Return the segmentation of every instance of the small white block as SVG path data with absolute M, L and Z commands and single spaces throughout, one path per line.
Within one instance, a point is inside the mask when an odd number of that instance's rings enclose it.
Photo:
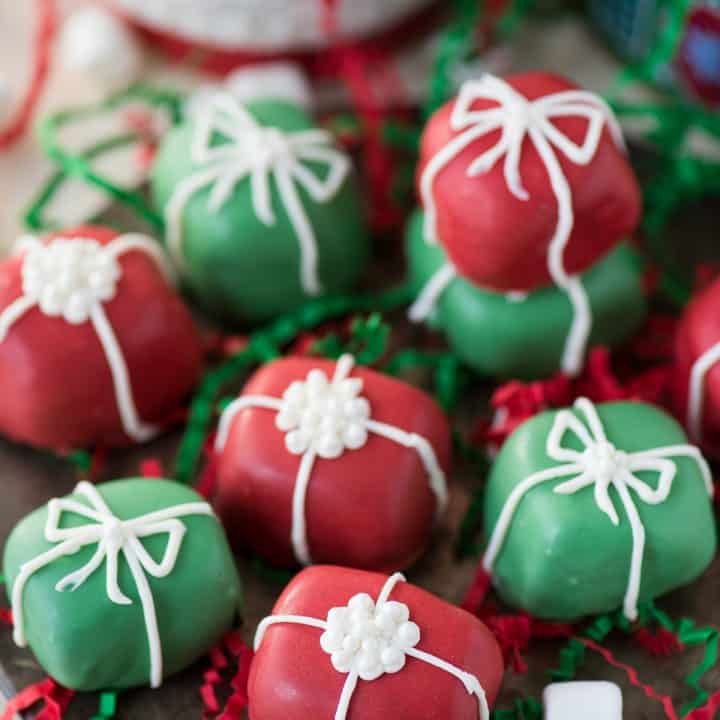
M 543 693 L 543 699 L 545 711 L 544 720 L 622 720 L 622 694 L 620 689 L 615 683 L 600 681 L 595 682 L 577 682 L 557 683 L 547 686 Z

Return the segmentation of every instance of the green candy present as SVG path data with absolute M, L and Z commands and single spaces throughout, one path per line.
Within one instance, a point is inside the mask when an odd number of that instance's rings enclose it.
M 345 292 L 353 288 L 368 262 L 369 246 L 363 210 L 349 156 L 335 146 L 329 133 L 314 127 L 309 116 L 300 108 L 282 101 L 255 101 L 243 106 L 229 94 L 219 94 L 165 136 L 159 149 L 151 175 L 153 202 L 166 219 L 166 245 L 189 288 L 204 307 L 218 317 L 236 323 L 246 321 L 259 322 L 288 311 L 312 296 Z
M 4 552 L 4 570 L 14 618 L 14 639 L 19 646 L 29 645 L 48 674 L 67 687 L 79 690 L 118 689 L 141 685 L 159 686 L 163 678 L 182 670 L 204 654 L 232 625 L 240 603 L 240 581 L 222 528 L 209 505 L 192 489 L 167 480 L 127 479 L 95 486 L 82 481 L 71 495 L 51 501 L 22 520 L 11 533 Z
M 460 276 L 454 274 L 442 246 L 426 244 L 423 234 L 423 213 L 417 210 L 408 225 L 407 248 L 411 281 L 419 298 L 411 311 L 411 319 L 418 320 L 427 318 L 431 326 L 444 331 L 451 346 L 464 362 L 479 372 L 487 375 L 528 380 L 545 377 L 559 370 L 573 319 L 572 307 L 564 291 L 556 287 L 546 287 L 526 295 L 496 293 L 482 289 Z M 583 275 L 582 281 L 589 298 L 592 321 L 589 345 L 617 346 L 627 340 L 642 324 L 646 315 L 646 303 L 642 288 L 642 268 L 638 257 L 627 245 L 620 245 Z M 443 278 L 444 268 L 449 272 Z
M 716 531 L 712 508 L 712 478 L 707 464 L 696 447 L 688 445 L 683 431 L 673 418 L 654 406 L 630 401 L 593 405 L 588 399 L 579 399 L 573 408 L 543 413 L 525 422 L 506 440 L 491 471 L 487 487 L 484 512 L 485 527 L 489 539 L 483 562 L 501 596 L 510 604 L 522 608 L 539 617 L 571 621 L 590 614 L 606 613 L 620 607 L 629 621 L 637 618 L 639 604 L 693 581 L 708 567 L 716 551 Z

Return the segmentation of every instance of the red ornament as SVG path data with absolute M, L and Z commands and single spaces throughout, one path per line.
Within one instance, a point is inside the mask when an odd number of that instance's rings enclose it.
M 101 227 L 82 227 L 53 235 L 43 243 L 36 242 L 0 264 L 0 324 L 5 332 L 0 341 L 0 432 L 17 441 L 62 451 L 95 445 L 121 446 L 152 435 L 176 409 L 194 385 L 202 368 L 202 344 L 187 308 L 164 276 L 155 258 L 136 244 L 115 254 L 115 268 L 92 266 L 100 252 L 138 236 L 120 236 L 115 232 Z M 79 259 L 74 250 L 49 256 L 44 251 L 81 238 L 87 248 Z M 110 366 L 108 348 L 112 340 L 114 334 L 116 368 Z M 93 301 L 91 288 L 103 285 L 100 300 Z M 154 254 L 158 251 L 150 239 L 141 239 Z M 129 437 L 134 412 L 137 437 Z M 13 309 L 25 302 L 25 306 L 15 318 Z M 122 388 L 122 362 L 125 366 L 125 393 Z M 108 277 L 98 279 L 97 272 L 110 272 Z M 107 330 L 104 343 L 97 328 Z M 118 398 L 125 397 L 124 416 Z M 94 321 L 101 312 L 106 324 Z
M 720 457 L 720 364 L 712 355 L 713 348 L 720 349 L 720 279 L 696 294 L 686 308 L 677 328 L 675 347 L 675 369 L 673 384 L 675 403 L 679 417 L 686 423 L 692 442 L 701 443 L 706 452 Z
M 300 357 L 283 358 L 261 368 L 249 381 L 238 400 L 226 412 L 218 434 L 219 458 L 215 504 L 233 544 L 248 547 L 274 565 L 289 566 L 313 561 L 388 571 L 409 566 L 423 551 L 436 517 L 443 510 L 451 449 L 450 429 L 443 412 L 431 397 L 403 382 L 362 367 L 354 368 L 349 355 L 337 362 Z M 340 371 L 346 378 L 345 391 L 354 391 L 333 410 L 321 400 L 306 401 L 300 392 L 299 404 L 281 412 L 282 398 L 292 394 L 291 386 L 308 388 L 314 375 L 323 374 L 329 383 Z M 317 412 L 317 435 L 305 444 L 294 445 L 309 426 L 285 421 Z M 303 482 L 301 475 L 314 442 L 321 450 L 310 463 L 304 500 L 297 496 Z M 344 427 L 345 442 L 334 446 L 336 436 L 323 430 Z M 392 440 L 380 433 L 389 426 L 401 434 Z M 263 407 L 257 407 L 256 398 L 267 398 Z M 360 427 L 370 428 L 364 437 Z
M 459 273 L 480 286 L 500 291 L 530 291 L 553 282 L 548 263 L 549 245 L 559 225 L 558 198 L 552 186 L 547 166 L 527 132 L 527 126 L 513 109 L 506 107 L 505 128 L 516 122 L 524 133 L 518 165 L 519 179 L 527 194 L 526 201 L 511 192 L 504 171 L 508 153 L 501 154 L 488 170 L 468 177 L 468 170 L 479 156 L 501 143 L 501 129 L 479 133 L 438 172 L 432 185 L 437 214 L 436 235 Z M 548 143 L 568 184 L 572 200 L 573 225 L 562 259 L 565 272 L 575 274 L 585 271 L 634 230 L 640 218 L 641 198 L 637 181 L 625 156 L 614 140 L 605 117 L 597 149 L 587 163 L 573 161 L 553 141 Z M 423 133 L 418 180 L 421 196 L 423 175 L 434 157 L 469 128 L 453 130 L 451 119 L 457 100 L 452 100 L 433 115 Z M 552 133 L 559 132 L 575 145 L 582 146 L 591 135 L 592 124 L 584 113 L 590 103 L 579 113 L 574 98 L 565 100 L 563 109 L 556 107 L 545 112 Z M 508 77 L 505 83 L 529 101 L 580 88 L 565 79 L 545 73 L 528 73 Z M 467 110 L 471 112 L 503 108 L 503 103 L 483 97 L 473 101 Z M 602 106 L 598 97 L 592 105 L 597 112 Z M 537 118 L 531 113 L 528 122 L 538 124 Z M 505 139 L 512 145 L 513 139 L 510 132 Z
M 249 685 L 249 712 L 251 720 L 332 720 L 336 715 L 349 673 L 338 672 L 326 642 L 321 646 L 323 628 L 265 620 L 255 641 L 259 645 L 251 670 Z M 345 717 L 349 720 L 386 720 L 390 718 L 411 718 L 415 720 L 477 720 L 482 717 L 477 699 L 455 675 L 408 653 L 400 670 L 387 670 L 375 679 L 359 679 L 350 697 Z M 403 604 L 409 612 L 409 622 L 417 626 L 415 649 L 441 660 L 466 674 L 466 681 L 472 678 L 483 690 L 490 708 L 496 697 L 503 677 L 503 658 L 492 633 L 477 618 L 417 587 L 401 580 L 393 586 L 388 598 L 390 602 Z M 326 566 L 304 570 L 289 584 L 275 605 L 273 616 L 316 618 L 324 621 L 332 608 L 344 608 L 358 594 L 367 594 L 379 611 L 379 595 L 388 585 L 388 578 L 379 574 Z

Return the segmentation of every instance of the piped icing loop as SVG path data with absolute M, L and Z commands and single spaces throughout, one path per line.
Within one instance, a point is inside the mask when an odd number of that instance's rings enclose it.
M 26 647 L 25 624 L 22 604 L 24 588 L 33 574 L 63 557 L 73 555 L 86 546 L 97 545 L 96 551 L 85 565 L 60 579 L 54 589 L 59 592 L 77 590 L 105 561 L 106 591 L 109 601 L 122 606 L 134 603 L 119 587 L 119 557 L 122 553 L 130 570 L 142 607 L 146 630 L 150 661 L 150 685 L 154 688 L 161 686 L 163 675 L 163 654 L 153 596 L 146 574 L 156 578 L 166 577 L 173 572 L 187 527 L 179 518 L 197 515 L 214 516 L 212 509 L 206 502 L 187 503 L 166 508 L 127 520 L 117 518 L 94 486 L 86 482 L 80 482 L 73 493 L 83 496 L 88 504 L 69 498 L 54 499 L 49 502 L 44 537 L 49 542 L 58 544 L 46 552 L 23 564 L 12 588 L 12 609 L 14 621 L 14 640 L 19 647 Z M 142 544 L 142 539 L 161 534 L 167 534 L 167 543 L 161 562 L 156 562 Z M 77 527 L 62 528 L 63 511 L 91 521 Z
M 446 479 L 432 446 L 424 437 L 372 419 L 370 403 L 362 395 L 363 379 L 350 377 L 355 361 L 351 355 L 345 354 L 338 360 L 331 380 L 318 368 L 311 370 L 305 380 L 291 383 L 280 398 L 262 395 L 242 395 L 228 406 L 221 417 L 216 440 L 216 451 L 220 452 L 224 449 L 234 420 L 241 411 L 250 408 L 270 409 L 276 412 L 275 424 L 279 431 L 284 432 L 286 449 L 292 454 L 301 456 L 293 494 L 291 541 L 296 559 L 301 565 L 310 565 L 312 561 L 308 543 L 305 512 L 306 496 L 315 462 L 319 459 L 336 460 L 346 452 L 360 449 L 366 444 L 369 434 L 373 433 L 416 451 L 427 473 L 430 487 L 436 499 L 438 517 L 443 514 L 448 502 Z
M 558 152 L 576 165 L 587 165 L 596 155 L 606 123 L 617 146 L 624 149 L 621 131 L 612 111 L 600 97 L 586 91 L 572 90 L 555 93 L 530 101 L 499 77 L 486 73 L 480 79 L 466 82 L 461 88 L 450 118 L 451 129 L 457 133 L 427 164 L 420 179 L 420 191 L 425 212 L 424 233 L 428 244 L 438 244 L 437 207 L 434 192 L 435 180 L 445 167 L 473 142 L 490 133 L 500 130 L 498 142 L 474 159 L 467 168 L 466 175 L 471 178 L 487 172 L 502 160 L 507 189 L 518 199 L 528 201 L 530 196 L 522 184 L 520 165 L 526 136 L 535 148 L 547 172 L 558 206 L 558 221 L 548 248 L 547 263 L 552 280 L 568 295 L 573 307 L 573 319 L 563 354 L 562 369 L 573 376 L 581 369 L 592 323 L 588 297 L 579 277 L 566 273 L 563 256 L 574 225 L 572 191 L 561 167 Z M 444 291 L 457 275 L 456 269 L 447 263 L 431 278 L 410 311 L 410 318 L 417 322 L 427 317 Z M 552 120 L 560 117 L 579 117 L 588 120 L 588 125 L 582 143 L 578 144 L 558 129 Z M 479 99 L 494 102 L 497 106 L 481 110 L 472 107 Z
M 257 629 L 254 643 L 255 651 L 259 650 L 268 629 L 273 625 L 292 624 L 308 626 L 322 631 L 319 642 L 323 651 L 328 654 L 335 671 L 347 675 L 333 720 L 346 720 L 354 692 L 359 681 L 372 682 L 386 674 L 396 674 L 403 670 L 409 657 L 424 662 L 452 675 L 462 683 L 468 693 L 476 697 L 478 704 L 478 719 L 489 720 L 489 709 L 485 693 L 477 677 L 419 648 L 422 638 L 421 628 L 412 621 L 410 610 L 406 604 L 389 599 L 396 585 L 406 580 L 402 574 L 397 573 L 388 578 L 375 602 L 368 593 L 360 593 L 352 597 L 346 606 L 331 608 L 325 620 L 297 615 L 273 615 L 262 620 Z
M 136 442 L 146 441 L 158 433 L 160 428 L 141 422 L 135 405 L 126 362 L 111 323 L 103 306 L 115 299 L 122 272 L 119 258 L 127 252 L 141 251 L 152 259 L 168 282 L 173 280 L 172 270 L 157 243 L 150 238 L 139 234 L 126 234 L 117 237 L 105 246 L 91 238 L 80 237 L 54 238 L 45 244 L 27 235 L 16 244 L 16 252 L 23 255 L 21 271 L 22 279 L 22 295 L 0 312 L 0 343 L 4 341 L 14 325 L 29 311 L 35 308 L 48 317 L 61 319 L 71 325 L 91 323 L 99 340 L 111 371 L 116 401 L 124 432 Z
M 315 233 L 302 204 L 299 187 L 317 204 L 328 202 L 338 194 L 350 171 L 350 161 L 344 153 L 334 147 L 331 134 L 321 129 L 286 132 L 274 127 L 264 127 L 229 93 L 219 93 L 198 111 L 196 130 L 192 141 L 191 158 L 197 171 L 179 183 L 165 209 L 168 248 L 177 266 L 186 269 L 183 246 L 183 213 L 192 196 L 207 187 L 211 188 L 208 203 L 209 212 L 218 213 L 229 200 L 236 186 L 247 178 L 250 182 L 254 212 L 259 221 L 268 227 L 276 225 L 277 219 L 272 202 L 271 181 L 273 177 L 282 206 L 292 225 L 300 247 L 301 259 L 300 277 L 304 291 L 309 295 L 318 295 L 323 291 L 318 276 L 318 251 Z M 224 142 L 213 144 L 217 135 L 223 136 Z
M 670 458 L 685 457 L 693 459 L 698 465 L 709 495 L 714 494 L 710 468 L 697 447 L 690 445 L 673 445 L 629 453 L 619 449 L 608 440 L 595 406 L 587 398 L 579 398 L 574 407 L 580 417 L 571 410 L 561 410 L 556 415 L 546 443 L 547 456 L 559 464 L 532 474 L 516 486 L 506 500 L 490 538 L 483 560 L 484 570 L 491 572 L 504 543 L 518 507 L 528 492 L 542 483 L 563 479 L 554 489 L 556 494 L 570 495 L 592 486 L 596 505 L 609 519 L 613 525 L 619 526 L 620 519 L 609 490 L 612 486 L 616 490 L 631 528 L 633 543 L 628 583 L 623 604 L 624 615 L 633 622 L 638 616 L 637 606 L 642 576 L 642 567 L 645 539 L 645 530 L 633 496 L 633 492 L 644 504 L 655 505 L 665 502 L 669 497 L 677 471 L 677 464 Z M 637 472 L 651 472 L 659 474 L 655 488 L 637 476 Z M 563 443 L 568 432 L 580 443 L 582 450 L 576 450 Z

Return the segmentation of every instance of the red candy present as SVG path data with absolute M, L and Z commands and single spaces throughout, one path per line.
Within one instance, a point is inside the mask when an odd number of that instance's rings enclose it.
M 415 720 L 487 720 L 503 677 L 503 659 L 495 638 L 485 625 L 474 616 L 405 581 L 401 574 L 390 576 L 323 565 L 303 571 L 287 587 L 276 604 L 272 615 L 261 622 L 255 638 L 256 651 L 248 686 L 250 720 L 382 720 L 408 718 Z
M 121 235 L 101 227 L 82 227 L 53 235 L 43 242 L 28 237 L 19 245 L 18 252 L 0 264 L 0 427 L 0 431 L 14 440 L 41 447 L 64 450 L 95 445 L 124 445 L 149 439 L 160 430 L 160 424 L 176 411 L 199 377 L 203 354 L 201 341 L 189 313 L 169 281 L 169 269 L 158 243 L 138 234 Z
M 441 243 L 458 273 L 481 287 L 499 291 L 529 291 L 553 283 L 564 286 L 567 276 L 584 272 L 637 227 L 642 206 L 638 184 L 623 151 L 619 128 L 608 106 L 598 97 L 557 76 L 538 72 L 511 76 L 505 80 L 489 75 L 464 84 L 458 96 L 432 115 L 423 135 L 418 179 L 419 191 L 425 212 L 425 230 L 427 241 Z
M 408 566 L 422 553 L 436 519 L 442 514 L 447 500 L 446 475 L 450 463 L 451 445 L 449 423 L 435 401 L 425 393 L 402 382 L 364 367 L 353 368 L 353 358 L 347 354 L 337 362 L 300 357 L 279 359 L 261 368 L 223 415 L 217 437 L 218 485 L 214 503 L 234 544 L 248 547 L 274 565 L 288 566 L 320 562 L 387 571 Z
M 716 456 L 720 455 L 720 311 L 720 278 L 695 296 L 687 306 L 677 328 L 675 347 L 675 369 L 673 387 L 678 414 L 685 420 L 690 438 L 694 443 L 702 445 L 707 451 Z

